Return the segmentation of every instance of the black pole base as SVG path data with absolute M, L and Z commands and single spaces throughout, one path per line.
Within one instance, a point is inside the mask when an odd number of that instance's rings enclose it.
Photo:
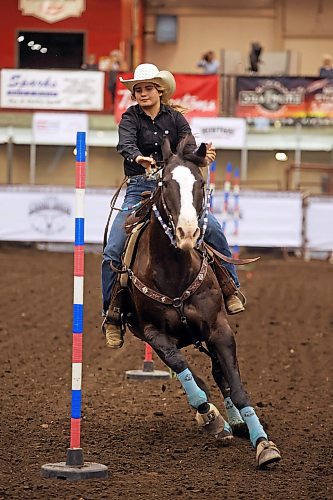
M 66 462 L 62 462 L 50 464 L 46 464 L 41 467 L 41 476 L 44 478 L 51 478 L 76 481 L 74 480 L 99 479 L 104 479 L 108 477 L 108 469 L 105 465 L 91 462 L 84 462 L 83 457 L 83 452 L 81 448 L 73 449 L 69 448 L 67 451 L 67 458 Z

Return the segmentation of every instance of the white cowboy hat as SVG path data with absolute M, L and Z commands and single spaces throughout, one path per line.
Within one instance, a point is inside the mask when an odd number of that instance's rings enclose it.
M 163 92 L 162 99 L 163 102 L 167 102 L 169 98 L 173 95 L 176 89 L 176 84 L 175 79 L 171 72 L 164 70 L 160 71 L 155 65 L 151 64 L 141 64 L 134 70 L 134 79 L 125 80 L 120 76 L 120 80 L 130 91 L 132 94 L 135 85 L 140 83 L 149 82 L 153 83 Z

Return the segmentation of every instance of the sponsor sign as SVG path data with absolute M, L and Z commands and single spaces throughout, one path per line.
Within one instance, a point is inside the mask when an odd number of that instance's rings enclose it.
M 236 88 L 237 99 L 235 113 L 236 117 L 252 118 L 263 117 L 269 119 L 299 119 L 305 123 L 316 124 L 316 119 L 333 119 L 333 80 L 307 77 L 302 78 L 298 77 L 278 77 L 274 78 L 254 77 L 237 77 Z
M 104 105 L 104 73 L 97 71 L 72 71 L 50 70 L 23 70 L 3 69 L 1 72 L 1 107 L 5 108 L 36 109 L 77 110 L 102 110 Z
M 75 206 L 75 190 L 70 188 L 41 186 L 1 186 L 0 191 L 0 213 L 6 213 L 6 217 L 0 217 L 0 241 L 73 242 L 74 234 Z M 273 192 L 263 191 L 248 191 L 242 190 L 240 196 L 240 214 L 238 244 L 242 246 L 284 247 L 300 248 L 302 244 L 301 236 L 302 224 L 302 193 Z M 110 201 L 116 189 L 87 189 L 85 199 L 85 242 L 90 243 L 102 243 L 105 225 L 110 209 Z M 230 196 L 229 209 L 226 222 L 226 235 L 231 246 L 237 242 L 234 233 L 233 210 L 233 200 Z M 223 191 L 217 190 L 214 196 L 214 212 L 220 222 L 226 217 L 223 213 Z M 316 219 L 314 223 L 325 231 L 322 222 L 323 216 L 321 213 L 322 220 Z M 120 207 L 123 200 L 123 191 L 117 201 L 116 206 Z M 332 202 L 328 208 L 330 217 L 332 217 Z M 114 210 L 112 221 L 116 214 Z
M 186 116 L 187 119 L 200 116 L 213 117 L 218 116 L 219 109 L 218 96 L 218 75 L 198 75 L 174 74 L 176 82 L 176 90 L 174 95 L 170 102 L 174 104 L 179 105 L 187 109 Z M 130 105 L 136 104 L 131 98 L 131 94 L 122 83 L 118 79 L 116 89 L 115 116 L 116 121 L 119 122 L 122 115 Z M 120 75 L 125 79 L 129 79 L 134 76 L 130 73 L 121 73 Z
M 0 189 L 0 213 L 6 213 L 10 216 L 0 218 L 0 240 L 9 241 L 61 242 L 70 243 L 74 241 L 75 221 L 75 189 L 61 187 L 21 186 L 8 186 Z M 116 190 L 101 190 L 87 189 L 85 197 L 85 243 L 102 243 L 105 226 L 110 209 L 110 201 Z M 121 207 L 123 200 L 123 191 L 118 198 L 116 207 Z M 111 223 L 118 212 L 113 211 Z
M 70 17 L 79 17 L 85 9 L 85 0 L 19 0 L 19 8 L 22 12 L 22 15 L 29 16 L 33 16 L 49 23 L 54 23 Z
M 55 144 L 72 145 L 76 145 L 76 135 L 77 131 L 88 132 L 88 115 L 84 113 L 41 113 L 33 113 L 32 128 L 33 140 L 35 144 L 46 144 L 51 145 Z
M 203 142 L 207 143 L 212 142 L 215 147 L 223 149 L 241 149 L 245 146 L 246 134 L 246 121 L 241 118 L 220 118 L 193 118 L 191 121 L 191 128 L 197 143 Z

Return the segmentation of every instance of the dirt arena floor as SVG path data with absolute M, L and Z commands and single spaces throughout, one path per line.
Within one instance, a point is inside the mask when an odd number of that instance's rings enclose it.
M 142 367 L 144 345 L 128 333 L 125 347 L 117 352 L 106 349 L 99 330 L 100 316 L 99 254 L 86 254 L 84 360 L 82 444 L 86 461 L 104 463 L 110 468 L 108 480 L 72 482 L 40 478 L 40 466 L 45 463 L 64 461 L 69 443 L 71 373 L 71 332 L 73 273 L 73 259 L 71 254 L 38 251 L 33 248 L 0 246 L 1 299 L 0 304 L 0 499 L 129 499 L 278 499 L 333 499 L 332 446 L 333 401 L 332 394 L 332 347 L 333 319 L 332 298 L 333 266 L 326 262 L 313 261 L 308 263 L 292 258 L 285 260 L 266 256 L 253 268 L 240 270 L 240 277 L 248 298 L 247 312 L 230 320 L 237 334 L 238 354 L 242 376 L 253 402 L 270 435 L 282 451 L 283 461 L 271 470 L 257 471 L 255 464 L 255 453 L 246 439 L 235 438 L 229 448 L 221 448 L 197 427 L 178 380 L 138 382 L 124 380 L 124 371 Z M 188 358 L 212 388 L 213 401 L 222 410 L 222 400 L 212 381 L 207 357 L 188 348 Z M 162 368 L 162 364 L 156 360 L 155 368 Z

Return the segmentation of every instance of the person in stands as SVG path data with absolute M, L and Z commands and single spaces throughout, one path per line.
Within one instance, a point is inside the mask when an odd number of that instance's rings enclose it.
M 166 135 L 170 141 L 171 149 L 175 152 L 178 144 L 183 138 L 191 133 L 191 129 L 184 115 L 173 107 L 169 101 L 175 91 L 175 79 L 170 71 L 160 70 L 153 64 L 140 64 L 135 70 L 133 79 L 125 80 L 120 78 L 121 82 L 129 89 L 136 104 L 129 107 L 123 115 L 119 125 L 119 142 L 116 150 L 124 157 L 124 168 L 125 174 L 128 178 L 125 196 L 122 208 L 131 207 L 141 201 L 141 193 L 145 191 L 154 191 L 158 182 L 146 175 L 155 164 L 163 160 L 161 146 Z M 117 280 L 117 273 L 111 268 L 110 263 L 117 268 L 121 268 L 121 258 L 124 248 L 126 237 L 124 226 L 128 211 L 120 211 L 114 221 L 103 253 L 102 272 L 103 318 L 102 329 L 106 336 L 107 345 L 112 348 L 120 348 L 123 344 L 120 316 L 121 301 L 119 292 L 120 286 Z M 209 211 L 208 216 L 208 224 L 204 239 L 207 243 L 219 252 L 230 257 L 231 252 L 220 225 L 216 218 Z M 235 314 L 244 310 L 244 303 L 237 291 L 232 295 L 226 298 L 226 306 L 229 314 Z M 234 265 L 223 262 L 238 289 L 240 285 Z M 208 143 L 206 161 L 211 162 L 215 159 L 216 153 L 214 148 Z M 197 147 L 193 136 L 193 150 Z
M 204 74 L 208 75 L 211 74 L 217 74 L 219 69 L 219 63 L 215 56 L 215 52 L 211 50 L 204 54 L 203 54 L 202 58 L 198 61 L 197 66 L 203 69 Z
M 323 60 L 322 65 L 319 70 L 319 76 L 323 78 L 333 78 L 333 72 L 332 57 L 330 54 L 326 54 L 323 56 Z
M 112 50 L 110 53 L 109 69 L 108 82 L 108 89 L 110 93 L 111 99 L 111 111 L 114 112 L 115 99 L 116 95 L 116 88 L 117 80 L 119 72 L 124 71 L 128 71 L 128 67 L 126 62 L 120 50 Z

